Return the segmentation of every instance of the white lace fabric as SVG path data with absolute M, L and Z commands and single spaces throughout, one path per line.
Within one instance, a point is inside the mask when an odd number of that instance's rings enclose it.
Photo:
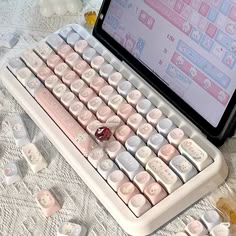
M 99 202 L 91 191 L 59 153 L 55 148 L 14 99 L 0 83 L 0 236 L 51 236 L 55 235 L 58 227 L 63 221 L 68 221 L 85 225 L 87 227 L 89 236 L 122 236 L 127 235 Z M 53 16 L 49 18 L 45 18 L 40 15 L 37 1 L 29 0 L 0 0 L 0 33 L 13 32 L 19 34 L 19 41 L 12 49 L 0 48 L 0 67 L 10 57 L 14 54 L 19 52 L 23 49 L 27 48 L 64 25 L 71 23 L 79 23 L 84 24 L 84 13 L 88 10 L 98 10 L 102 2 L 101 0 L 91 0 L 83 1 L 83 8 L 82 12 L 75 15 Z M 48 168 L 36 174 L 32 172 L 23 158 L 20 149 L 16 147 L 8 125 L 6 121 L 7 117 L 16 114 L 21 114 L 26 124 L 33 142 L 37 145 L 49 164 Z M 211 196 L 206 196 L 153 235 L 164 236 L 171 236 L 175 233 L 184 229 L 184 225 L 193 219 L 197 219 L 207 210 L 213 207 L 213 202 Z M 232 137 L 226 141 L 224 145 L 220 148 L 224 155 L 230 168 L 230 173 L 226 183 L 214 192 L 218 194 L 224 194 L 230 188 L 235 191 L 236 165 L 236 138 Z M 36 203 L 35 198 L 36 193 L 42 189 L 48 189 L 55 195 L 62 208 L 58 213 L 51 217 L 45 219 Z M 3 165 L 11 161 L 17 161 L 23 174 L 23 180 L 14 184 L 9 186 L 2 182 Z

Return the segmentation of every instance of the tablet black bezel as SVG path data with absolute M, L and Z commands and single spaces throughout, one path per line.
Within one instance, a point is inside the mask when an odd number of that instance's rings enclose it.
M 118 58 L 123 61 L 124 61 L 142 77 L 175 106 L 203 132 L 211 142 L 218 146 L 223 144 L 226 138 L 231 135 L 236 125 L 236 90 L 230 101 L 224 114 L 217 127 L 214 127 L 193 109 L 183 100 L 166 85 L 160 78 L 144 65 L 125 49 L 107 33 L 102 29 L 102 25 L 107 11 L 109 7 L 111 0 L 104 0 L 98 15 L 97 21 L 94 27 L 93 31 L 93 35 L 109 50 Z

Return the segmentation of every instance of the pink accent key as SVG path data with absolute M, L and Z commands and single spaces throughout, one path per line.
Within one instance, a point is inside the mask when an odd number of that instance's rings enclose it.
M 132 136 L 134 135 L 134 133 L 129 126 L 125 125 L 121 125 L 123 126 L 118 127 L 115 132 L 115 136 L 117 139 L 118 140 L 124 145 L 127 139 Z
M 93 78 L 90 83 L 90 87 L 97 93 L 99 93 L 101 89 L 107 85 L 108 85 L 106 81 L 101 77 L 95 77 L 97 78 Z
M 57 49 L 59 50 L 57 51 L 60 56 L 65 60 L 65 59 L 70 53 L 75 52 L 73 50 L 69 45 L 65 44 L 61 46 Z
M 179 156 L 179 153 L 175 147 L 170 144 L 164 144 L 166 145 L 162 146 L 158 152 L 158 156 L 164 161 L 167 163 L 169 163 L 173 157 L 177 156 L 178 154 Z
M 63 62 L 63 61 L 59 56 L 55 54 L 51 54 L 47 59 L 47 65 L 52 69 L 54 69 L 58 64 Z
M 61 63 L 55 66 L 54 71 L 57 76 L 61 78 L 66 72 L 70 71 L 70 70 L 69 66 L 65 63 L 63 63 L 65 62 Z
M 132 115 L 128 118 L 127 123 L 134 131 L 137 131 L 140 126 L 146 123 L 146 122 L 142 115 L 138 114 L 140 113 L 136 113 Z
M 81 58 L 78 53 L 74 52 L 70 53 L 70 54 L 66 56 L 65 60 L 66 64 L 67 62 L 72 68 L 78 60 L 81 60 Z
M 80 151 L 84 156 L 87 156 L 92 147 L 96 145 L 92 138 L 87 133 L 74 119 L 63 107 L 51 93 L 45 88 L 41 88 L 37 90 L 35 94 L 35 98 L 48 114 L 62 130 L 74 144 Z
M 145 196 L 149 199 L 152 204 L 155 205 L 167 196 L 167 193 L 159 183 L 155 182 L 154 183 L 150 183 L 145 189 L 144 192 Z

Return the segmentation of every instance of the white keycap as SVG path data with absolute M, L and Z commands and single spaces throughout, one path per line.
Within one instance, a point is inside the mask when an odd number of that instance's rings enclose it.
M 65 40 L 66 40 L 69 34 L 73 32 L 73 31 L 72 27 L 68 26 L 64 26 L 59 32 L 59 35 Z
M 66 92 L 70 91 L 69 90 L 67 86 L 63 84 L 59 84 L 55 86 L 52 92 L 53 92 L 53 93 L 59 100 Z
M 213 228 L 210 233 L 211 236 L 233 236 L 230 233 L 230 225 L 226 223 L 222 223 L 218 225 Z
M 186 136 L 183 130 L 179 128 L 174 128 L 176 129 L 171 130 L 167 137 L 168 140 L 170 144 L 174 145 L 174 146 L 178 147 L 178 146 L 183 140 L 187 139 L 187 134 Z
M 86 129 L 90 135 L 94 136 L 93 137 L 95 136 L 95 132 L 96 132 L 98 128 L 102 126 L 100 121 L 96 120 L 95 120 L 91 122 L 87 125 Z
M 96 78 L 97 76 L 98 78 L 98 75 L 96 71 L 94 69 L 90 68 L 86 70 L 82 73 L 82 74 L 81 78 L 88 84 L 90 84 L 92 80 Z
M 157 125 L 157 129 L 164 137 L 168 137 L 167 136 L 171 131 L 172 130 L 176 128 L 176 126 L 169 118 L 165 118 L 161 120 L 160 120 Z
M 54 69 L 55 74 L 60 78 L 68 71 L 70 70 L 69 66 L 65 63 L 64 62 L 62 63 L 57 64 L 55 68 Z
M 8 67 L 13 74 L 16 74 L 16 70 L 17 71 L 22 68 L 26 66 L 25 65 L 21 59 L 16 57 L 12 58 L 8 61 Z
M 113 160 L 115 160 L 115 159 L 119 153 L 123 152 L 124 150 L 125 152 L 125 148 L 124 147 L 119 141 L 115 140 L 114 141 L 108 142 L 106 146 L 105 145 L 105 150 L 109 157 Z
M 99 96 L 106 102 L 108 102 L 109 99 L 116 95 L 117 95 L 117 93 L 115 89 L 111 86 L 109 85 L 104 86 L 101 90 L 100 89 Z
M 27 81 L 25 86 L 28 91 L 29 91 L 32 96 L 35 96 L 36 91 L 41 87 L 43 86 L 39 79 L 35 77 L 33 77 L 31 78 Z
M 191 236 L 203 236 L 207 234 L 208 232 L 207 230 L 201 222 L 197 220 L 195 220 L 189 223 L 188 224 L 185 229 L 186 232 Z
M 117 155 L 116 159 L 116 162 L 120 168 L 120 169 L 124 171 L 131 180 L 141 171 L 144 169 L 142 167 L 138 162 L 129 152 L 125 151 Z
M 115 72 L 115 71 L 112 65 L 110 64 L 104 64 L 106 65 L 102 65 L 99 71 L 99 73 L 101 76 L 102 77 L 106 79 L 108 79 L 108 78 L 110 75 L 111 74 Z
M 22 68 L 18 70 L 17 69 L 16 75 L 17 79 L 25 86 L 28 80 L 34 76 L 33 73 L 26 67 L 24 67 Z
M 138 113 L 136 113 L 132 115 L 128 118 L 127 123 L 134 131 L 137 131 L 139 127 L 146 123 L 146 121 L 143 116 Z
M 149 147 L 145 146 L 144 146 L 139 149 L 137 151 L 135 155 L 136 159 L 143 165 L 141 166 L 146 166 L 146 164 L 147 164 L 150 159 L 151 161 L 151 159 L 156 157 L 156 155 Z
M 69 111 L 76 119 L 80 113 L 85 109 L 85 107 L 83 103 L 79 101 L 75 101 L 70 105 L 69 109 Z
M 141 148 L 141 147 L 145 145 L 145 144 L 140 137 L 139 137 L 135 135 L 136 136 L 133 136 L 129 137 L 125 143 L 125 146 L 128 151 L 132 154 L 135 154 L 137 150 Z
M 55 75 L 52 75 L 48 77 L 45 81 L 45 85 L 49 90 L 53 90 L 55 86 L 62 83 L 60 79 Z
M 80 79 L 76 80 L 73 82 L 72 83 L 70 86 L 71 91 L 75 93 L 77 96 L 82 90 L 83 89 L 84 89 L 88 87 L 84 81 Z
M 107 155 L 102 148 L 97 148 L 93 150 L 89 153 L 88 158 L 89 162 L 96 168 L 98 168 L 100 162 L 106 159 L 108 159 L 108 156 Z
M 134 89 L 133 85 L 128 81 L 122 81 L 124 82 L 120 82 L 117 88 L 118 93 L 124 97 L 126 97 L 130 91 Z
M 161 147 L 168 143 L 166 139 L 160 134 L 157 134 L 157 133 L 153 135 L 148 139 L 147 145 L 156 153 L 160 150 Z
M 82 40 L 77 41 L 74 46 L 75 51 L 81 55 L 82 55 L 82 54 L 86 47 L 87 49 L 88 45 L 88 44 L 86 40 L 80 39 Z
M 36 198 L 37 203 L 41 209 L 45 217 L 49 217 L 51 216 L 61 209 L 61 207 L 54 196 L 52 195 L 50 191 L 46 190 L 42 190 L 37 193 Z
M 215 210 L 210 210 L 206 212 L 201 216 L 201 219 L 204 224 L 207 228 L 209 232 L 217 225 L 221 223 L 222 221 L 222 219 L 218 212 Z
M 154 178 L 146 171 L 142 171 L 138 173 L 134 178 L 134 182 L 141 192 L 144 192 L 144 189 L 150 184 L 155 182 Z
M 22 147 L 22 153 L 27 162 L 34 173 L 36 173 L 40 171 L 45 168 L 47 168 L 48 165 L 45 159 L 39 151 L 37 147 L 32 143 L 30 143 Z
M 99 97 L 94 97 L 90 99 L 87 104 L 88 109 L 94 113 L 96 113 L 98 111 L 99 107 L 105 106 L 105 104 L 103 100 Z
M 165 188 L 168 193 L 172 193 L 173 192 L 182 185 L 182 183 L 178 176 L 159 158 L 153 158 L 147 163 L 146 168 L 146 169 L 156 180 L 158 182 Z
M 155 127 L 156 127 L 156 126 L 161 119 L 166 118 L 166 117 L 162 112 L 160 109 L 156 108 L 153 109 L 148 113 L 146 117 L 147 121 Z
M 87 232 L 87 230 L 85 226 L 81 225 L 68 222 L 65 222 L 61 223 L 58 229 L 57 236 L 86 236 Z
M 105 59 L 101 56 L 96 56 L 92 59 L 91 63 L 91 67 L 95 69 L 97 71 L 99 71 L 102 66 L 108 63 L 105 61 Z
M 0 36 L 0 47 L 12 48 L 16 45 L 19 40 L 19 35 L 15 34 L 17 33 L 12 33 L 8 32 L 10 33 L 4 33 L 4 34 Z
M 129 180 L 127 176 L 120 170 L 116 170 L 109 174 L 109 175 L 107 179 L 109 185 L 117 192 L 120 186 L 124 183 L 129 182 Z
M 179 146 L 179 149 L 180 153 L 188 158 L 196 167 L 199 171 L 201 171 L 211 164 L 213 161 L 211 157 L 198 145 L 191 139 L 185 139 L 184 142 L 183 140 Z
M 92 60 L 97 54 L 95 49 L 93 48 L 86 48 L 83 52 L 82 56 L 84 59 L 86 61 L 90 63 Z
M 97 170 L 104 179 L 107 179 L 110 174 L 116 170 L 118 170 L 118 168 L 114 162 L 110 159 L 107 159 L 100 161 L 98 165 Z
M 59 50 L 57 49 L 64 44 L 66 43 L 64 41 L 58 34 L 54 33 L 52 34 L 50 34 L 47 38 L 47 40 L 46 40 L 49 45 L 55 50 Z
M 10 116 L 12 117 L 8 117 L 7 119 L 13 135 L 13 137 L 17 146 L 20 147 L 29 143 L 30 143 L 30 141 L 29 137 L 28 132 L 24 123 L 21 117 L 19 116 Z
M 137 194 L 131 198 L 128 203 L 129 208 L 130 208 L 137 217 L 139 217 L 149 210 L 151 207 L 151 205 L 149 201 L 141 194 Z
M 42 60 L 46 61 L 49 56 L 53 53 L 53 49 L 52 51 L 51 47 L 49 47 L 47 43 L 43 41 L 42 40 L 39 44 L 38 43 L 34 49 L 34 50 L 42 59 Z
M 149 112 L 153 109 L 154 109 L 154 105 L 150 102 L 151 101 L 147 99 L 143 99 L 141 100 L 137 103 L 136 108 L 139 113 L 145 117 L 148 113 Z
M 76 42 L 80 39 L 80 35 L 74 32 L 73 32 L 69 34 L 67 38 L 67 42 L 70 46 L 74 46 Z
M 78 101 L 78 99 L 75 95 L 75 94 L 69 91 L 65 93 L 64 93 L 62 97 L 60 99 L 61 103 L 68 109 L 74 102 Z
M 25 50 L 21 56 L 21 57 L 26 64 L 26 65 L 30 67 L 30 68 L 33 72 L 37 73 L 42 66 L 45 65 L 41 58 L 34 52 L 31 50 Z
M 121 96 L 121 95 L 117 94 L 113 96 L 108 100 L 108 105 L 115 111 L 117 111 L 121 105 L 126 103 L 125 99 Z
M 135 108 L 139 101 L 142 101 L 140 100 L 144 99 L 144 97 L 140 91 L 138 90 L 133 90 L 131 91 L 130 91 L 126 98 L 128 102 L 129 103 L 133 106 L 134 106 Z
M 5 164 L 3 168 L 4 175 L 5 179 L 7 185 L 10 185 L 21 180 L 22 179 L 20 170 L 16 162 L 11 162 L 6 164 Z
M 198 171 L 197 170 L 186 158 L 181 155 L 180 155 L 173 157 L 169 164 L 171 168 L 176 172 L 183 182 L 186 182 L 196 175 L 197 175 Z
M 118 85 L 124 81 L 125 81 L 125 80 L 122 75 L 122 74 L 118 72 L 115 72 L 111 74 L 108 79 L 108 83 L 115 88 L 117 88 Z

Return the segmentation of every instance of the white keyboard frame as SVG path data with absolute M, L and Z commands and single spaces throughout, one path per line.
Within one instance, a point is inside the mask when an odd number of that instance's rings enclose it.
M 2 68 L 0 72 L 0 78 L 7 89 L 57 149 L 65 159 L 82 179 L 108 211 L 119 224 L 129 235 L 142 236 L 150 234 L 168 222 L 195 202 L 214 190 L 224 182 L 228 175 L 228 167 L 221 152 L 201 134 L 197 128 L 189 121 L 175 108 L 145 81 L 123 63 L 119 62 L 117 58 L 105 49 L 97 40 L 78 25 L 71 25 L 83 38 L 87 40 L 92 47 L 94 43 L 99 44 L 99 52 L 103 48 L 102 56 L 109 62 L 138 89 L 155 105 L 159 108 L 183 130 L 191 138 L 197 143 L 214 159 L 213 163 L 190 180 L 140 217 L 138 218 L 134 215 L 128 207 L 119 197 L 88 161 L 65 135 L 57 125 L 52 120 L 35 100 L 8 69 L 6 63 Z

